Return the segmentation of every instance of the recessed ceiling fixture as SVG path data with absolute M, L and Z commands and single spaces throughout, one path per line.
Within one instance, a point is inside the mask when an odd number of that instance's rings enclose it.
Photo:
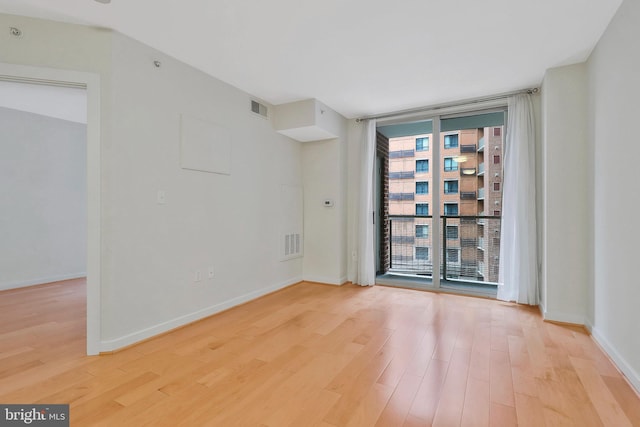
M 105 4 L 108 4 L 112 1 L 110 0 L 94 0 L 97 2 Z

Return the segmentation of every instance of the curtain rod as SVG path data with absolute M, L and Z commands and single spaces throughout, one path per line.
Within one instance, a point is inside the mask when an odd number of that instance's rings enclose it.
M 519 94 L 537 94 L 540 90 L 539 88 L 535 87 L 488 97 L 477 98 L 468 100 L 436 105 L 434 106 L 417 108 L 376 115 L 357 118 L 355 122 L 360 122 L 373 119 L 377 119 L 397 117 L 433 111 L 437 111 L 443 109 L 465 106 L 480 103 L 501 100 L 509 98 L 511 96 Z

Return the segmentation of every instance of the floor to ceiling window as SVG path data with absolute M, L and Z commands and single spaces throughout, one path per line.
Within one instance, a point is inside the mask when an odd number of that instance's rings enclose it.
M 419 286 L 449 288 L 490 294 L 495 293 L 498 277 L 502 191 L 502 162 L 505 128 L 505 110 L 446 117 L 435 117 L 425 120 L 379 126 L 378 131 L 388 143 L 388 174 L 385 185 L 387 201 L 386 224 L 388 241 L 380 243 L 389 251 L 384 278 L 395 277 L 411 280 Z

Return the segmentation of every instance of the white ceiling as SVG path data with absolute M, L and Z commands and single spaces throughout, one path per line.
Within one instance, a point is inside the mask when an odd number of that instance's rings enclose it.
M 109 27 L 147 44 L 272 104 L 315 98 L 350 118 L 496 94 L 539 85 L 547 68 L 585 61 L 623 0 L 318 0 L 114 0 L 107 5 L 88 0 L 0 0 L 0 11 L 10 13 Z

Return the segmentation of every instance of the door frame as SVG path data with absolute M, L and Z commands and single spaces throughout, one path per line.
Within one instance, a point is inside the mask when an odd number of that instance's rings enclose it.
M 87 109 L 87 156 L 86 161 L 87 177 L 87 255 L 86 348 L 87 355 L 94 355 L 99 354 L 101 345 L 101 304 L 100 300 L 101 278 L 101 143 L 100 75 L 93 73 L 4 63 L 0 62 L 0 80 L 36 84 L 73 87 L 86 89 Z

